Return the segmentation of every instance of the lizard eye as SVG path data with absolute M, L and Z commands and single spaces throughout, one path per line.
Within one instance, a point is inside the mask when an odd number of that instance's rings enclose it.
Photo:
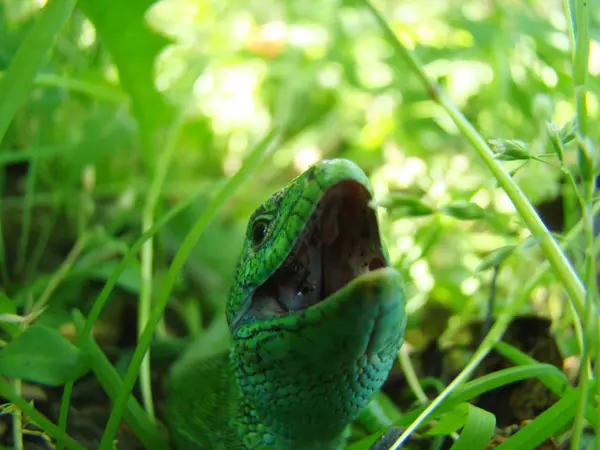
M 258 218 L 253 224 L 251 234 L 252 241 L 255 246 L 257 246 L 261 244 L 266 236 L 268 228 L 269 223 L 267 219 L 263 218 Z

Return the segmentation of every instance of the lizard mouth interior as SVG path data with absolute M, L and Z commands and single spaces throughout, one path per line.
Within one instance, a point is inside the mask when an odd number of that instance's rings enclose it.
M 305 228 L 299 235 L 295 246 L 280 268 L 264 283 L 255 291 L 251 308 L 254 314 L 260 316 L 279 316 L 305 309 L 324 300 L 354 279 L 363 274 L 386 266 L 386 258 L 383 256 L 375 211 L 369 204 L 371 198 L 369 192 L 358 182 L 351 180 L 345 180 L 329 188 L 319 202 Z

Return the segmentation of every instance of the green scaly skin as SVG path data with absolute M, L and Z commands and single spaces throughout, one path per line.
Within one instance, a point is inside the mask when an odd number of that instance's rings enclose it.
M 295 449 L 339 449 L 345 446 L 345 431 L 380 388 L 386 378 L 402 342 L 405 328 L 404 292 L 400 274 L 391 267 L 378 268 L 360 275 L 322 301 L 302 309 L 264 315 L 253 300 L 258 289 L 284 265 L 326 192 L 342 183 L 349 183 L 368 200 L 373 194 L 369 180 L 360 168 L 348 160 L 338 159 L 318 163 L 296 178 L 257 209 L 250 219 L 246 238 L 228 301 L 226 314 L 230 335 L 228 340 L 218 325 L 204 333 L 200 344 L 194 346 L 174 366 L 167 388 L 167 416 L 177 449 Z M 374 218 L 376 233 L 375 245 L 388 267 L 389 261 Z

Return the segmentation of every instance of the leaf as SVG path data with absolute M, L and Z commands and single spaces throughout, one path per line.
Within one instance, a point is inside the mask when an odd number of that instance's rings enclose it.
M 88 358 L 84 356 L 83 352 L 72 344 L 63 336 L 54 329 L 39 325 L 32 325 L 0 351 L 0 374 L 12 378 L 24 379 L 33 382 L 54 386 L 63 384 L 76 379 L 83 375 L 88 369 Z
M 16 314 L 16 306 L 14 302 L 8 297 L 4 291 L 0 291 L 0 314 Z
M 488 142 L 496 153 L 496 159 L 505 161 L 526 160 L 533 158 L 529 153 L 528 145 L 524 141 L 510 139 L 493 139 Z
M 357 441 L 350 444 L 347 448 L 347 450 L 370 450 L 374 448 L 382 450 L 387 448 L 395 442 L 401 433 L 402 429 L 398 427 L 391 427 L 386 430 L 377 432 L 364 437 Z
M 554 151 L 557 157 L 561 164 L 564 164 L 564 148 L 561 142 L 561 138 L 560 138 L 558 129 L 557 129 L 556 125 L 551 122 L 546 122 L 546 127 L 551 144 Z
M 556 376 L 560 377 L 564 375 L 559 369 L 552 365 L 543 363 L 533 364 L 503 369 L 483 376 L 465 384 L 447 397 L 447 402 L 460 402 L 469 400 L 481 394 L 492 390 L 504 385 L 531 378 L 536 378 L 541 379 L 545 376 Z
M 76 309 L 72 311 L 73 321 L 76 327 L 78 336 L 82 336 L 81 346 L 90 359 L 90 363 L 96 377 L 104 390 L 111 400 L 115 400 L 118 390 L 121 388 L 122 380 L 115 369 L 94 339 L 87 335 L 87 339 L 82 335 L 83 325 L 85 321 L 81 312 Z M 164 438 L 137 401 L 136 396 L 131 396 L 128 401 L 125 413 L 125 419 L 147 450 L 160 450 L 168 448 Z
M 16 315 L 17 311 L 15 303 L 6 295 L 4 291 L 0 291 L 0 327 L 6 330 L 14 339 L 20 332 L 19 324 L 22 319 L 21 316 Z
M 576 138 L 578 130 L 578 121 L 576 117 L 575 117 L 563 125 L 558 132 L 559 139 L 561 140 L 564 145 L 570 142 Z
M 575 415 L 577 407 L 577 402 L 581 390 L 577 388 L 570 391 L 556 403 L 542 413 L 531 422 L 497 447 L 497 450 L 515 450 L 529 448 L 536 448 L 549 437 L 569 423 Z
M 383 201 L 381 205 L 389 210 L 395 217 L 417 217 L 432 214 L 433 210 L 432 208 L 424 204 L 419 197 L 405 194 L 395 193 L 390 195 L 387 199 Z
M 461 403 L 450 411 L 442 415 L 438 422 L 433 427 L 427 431 L 426 435 L 448 435 L 459 430 L 464 426 L 468 419 L 469 411 L 469 404 L 465 403 Z
M 458 388 L 448 396 L 444 402 L 439 406 L 437 410 L 440 414 L 452 408 L 458 404 L 469 400 L 484 393 L 505 385 L 526 379 L 533 378 L 541 379 L 546 376 L 563 376 L 562 372 L 553 365 L 540 363 L 504 369 L 488 374 L 469 382 Z M 417 408 L 405 414 L 397 424 L 406 426 L 412 422 L 426 407 L 426 405 Z
M 133 263 L 125 266 L 117 280 L 116 285 L 134 294 L 138 294 L 140 290 L 140 275 L 139 268 Z M 117 261 L 110 261 L 97 266 L 88 273 L 89 277 L 105 281 L 108 279 L 118 265 Z
M 471 220 L 487 218 L 490 214 L 477 204 L 461 200 L 446 205 L 440 208 L 440 211 L 450 216 L 463 220 Z
M 39 18 L 22 43 L 10 64 L 4 75 L 0 80 L 0 129 L 0 142 L 1 142 L 15 114 L 26 98 L 33 84 L 35 76 L 45 61 L 58 33 L 71 14 L 75 4 L 75 0 L 50 0 L 42 10 Z
M 147 158 L 151 158 L 156 141 L 156 134 L 170 121 L 172 110 L 164 98 L 156 89 L 154 83 L 154 67 L 155 59 L 161 50 L 172 41 L 150 29 L 145 22 L 145 12 L 157 0 L 80 0 L 78 4 L 95 27 L 98 35 L 111 54 L 119 73 L 120 83 L 131 99 L 133 112 L 138 122 L 141 131 Z
M 515 364 L 520 365 L 538 364 L 539 362 L 521 351 L 517 348 L 507 343 L 501 341 L 496 343 L 495 346 L 496 350 L 503 356 Z M 566 375 L 559 371 L 560 372 L 549 376 L 540 376 L 539 379 L 552 391 L 557 395 L 562 396 L 568 386 L 568 381 Z
M 476 271 L 478 272 L 487 270 L 493 267 L 499 266 L 504 260 L 510 256 L 515 249 L 517 245 L 508 245 L 499 248 L 491 252 L 479 265 Z
M 495 430 L 496 419 L 494 415 L 487 411 L 469 404 L 463 403 L 467 408 L 467 419 L 459 438 L 450 449 L 453 450 L 484 450 L 486 447 Z

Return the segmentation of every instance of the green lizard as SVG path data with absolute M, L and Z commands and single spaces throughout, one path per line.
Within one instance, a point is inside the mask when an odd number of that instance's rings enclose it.
M 347 426 L 353 422 L 383 384 L 402 343 L 406 324 L 403 287 L 400 273 L 389 266 L 389 257 L 380 236 L 376 214 L 371 204 L 373 193 L 369 180 L 360 168 L 349 160 L 335 159 L 317 163 L 277 192 L 254 212 L 249 221 L 246 237 L 227 305 L 226 314 L 230 337 L 224 337 L 217 326 L 203 335 L 201 344 L 193 347 L 174 365 L 167 387 L 166 413 L 177 449 L 295 449 L 339 449 L 345 446 Z

